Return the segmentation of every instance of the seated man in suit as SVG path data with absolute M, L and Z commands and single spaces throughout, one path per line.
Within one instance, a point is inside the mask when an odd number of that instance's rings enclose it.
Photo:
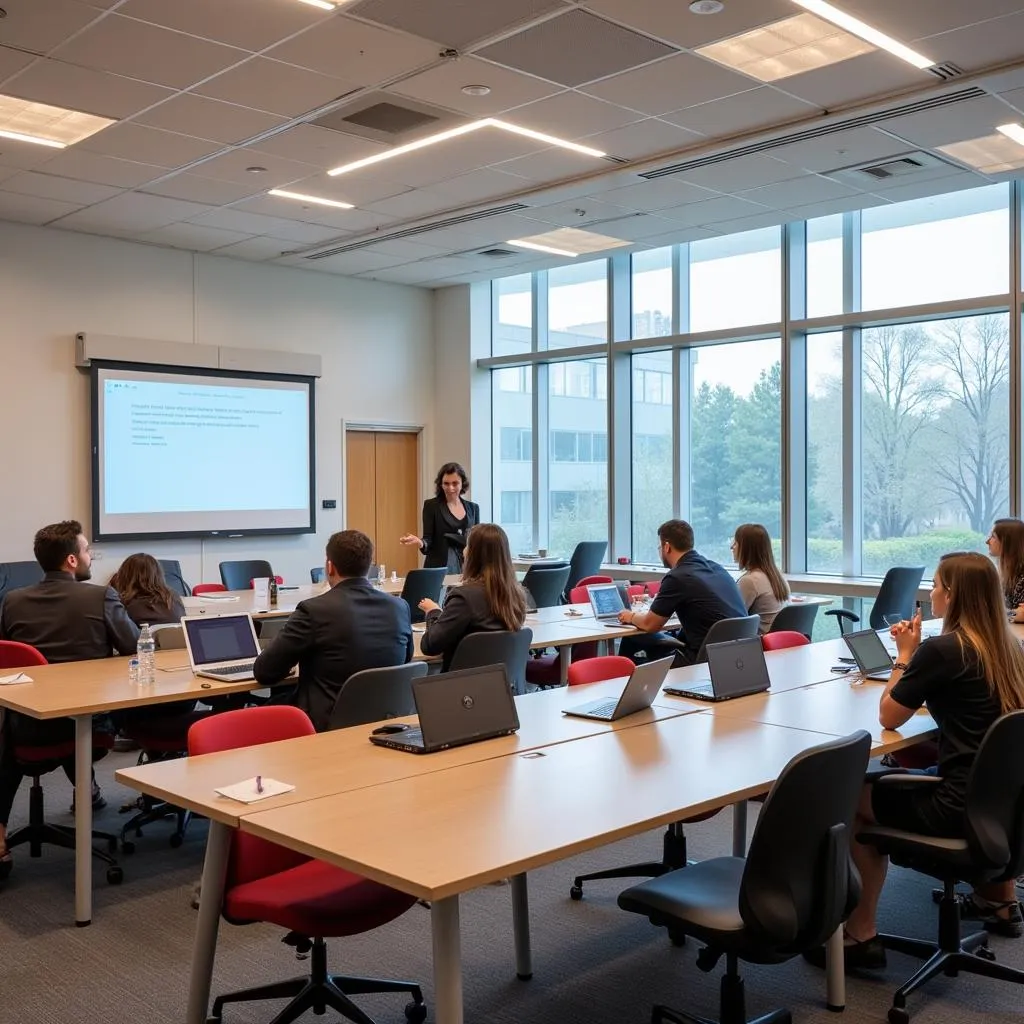
M 91 575 L 91 559 L 88 542 L 78 521 L 66 521 L 41 528 L 34 537 L 34 554 L 45 575 L 42 582 L 7 592 L 0 608 L 0 639 L 16 641 L 36 647 L 51 664 L 105 658 L 117 653 L 125 655 L 135 652 L 139 630 L 128 616 L 117 592 L 112 587 L 87 585 Z M 41 720 L 12 713 L 6 736 L 25 744 L 40 745 L 63 742 L 75 735 L 71 719 Z M 0 858 L 7 852 L 4 843 L 6 824 L 21 778 L 8 749 L 0 759 Z M 93 782 L 93 806 L 99 808 L 106 804 L 97 785 Z M 74 782 L 74 763 L 72 759 L 62 766 L 69 779 Z
M 282 681 L 294 665 L 299 665 L 299 679 L 292 701 L 309 715 L 317 731 L 326 731 L 337 696 L 350 675 L 366 669 L 399 665 L 410 660 L 414 652 L 409 606 L 404 600 L 375 589 L 366 577 L 374 555 L 371 539 L 356 529 L 334 533 L 327 542 L 325 573 L 331 589 L 322 595 L 300 602 L 279 634 L 259 656 L 254 665 L 255 679 L 264 686 Z
M 691 526 L 683 520 L 669 520 L 658 528 L 662 563 L 671 570 L 664 578 L 648 612 L 639 613 L 628 610 L 619 613 L 620 623 L 633 625 L 647 636 L 640 638 L 627 637 L 621 642 L 620 653 L 633 658 L 642 651 L 650 658 L 676 653 L 677 663 L 693 664 L 710 627 L 720 619 L 747 616 L 747 608 L 734 579 L 721 565 L 702 556 L 694 550 L 694 534 Z M 674 613 L 682 626 L 677 637 L 685 646 L 685 651 L 669 650 L 663 643 L 659 651 L 659 641 L 667 638 L 661 630 Z

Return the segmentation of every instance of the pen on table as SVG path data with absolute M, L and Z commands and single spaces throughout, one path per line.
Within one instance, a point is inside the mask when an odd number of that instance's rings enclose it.
M 257 775 L 256 780 L 256 789 L 257 793 L 262 794 L 264 790 L 262 779 L 261 775 Z

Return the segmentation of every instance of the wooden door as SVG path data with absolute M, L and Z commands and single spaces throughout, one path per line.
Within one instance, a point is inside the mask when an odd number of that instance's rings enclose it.
M 418 435 L 410 432 L 371 431 L 353 430 L 346 433 L 346 526 L 367 533 L 374 542 L 376 562 L 385 564 L 388 573 L 395 569 L 401 577 L 421 563 L 416 547 L 405 547 L 399 543 L 399 537 L 406 533 L 419 533 L 421 529 L 418 477 Z

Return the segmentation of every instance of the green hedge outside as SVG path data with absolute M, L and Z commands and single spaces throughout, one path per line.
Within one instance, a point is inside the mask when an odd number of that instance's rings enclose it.
M 968 530 L 951 530 L 883 540 L 864 540 L 863 545 L 863 575 L 882 577 L 891 566 L 925 565 L 926 574 L 932 571 L 942 555 L 952 551 L 985 551 L 985 538 L 983 534 Z M 842 540 L 808 539 L 808 571 L 841 574 L 843 567 Z

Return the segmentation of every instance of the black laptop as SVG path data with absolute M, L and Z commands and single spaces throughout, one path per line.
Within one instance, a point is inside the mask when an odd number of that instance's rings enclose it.
M 377 745 L 413 753 L 424 754 L 514 733 L 520 725 L 506 668 L 502 663 L 490 666 L 460 670 L 423 677 L 412 682 L 412 692 L 419 719 L 419 728 L 412 727 L 402 732 L 370 735 L 370 741 Z
M 751 637 L 707 645 L 708 667 L 710 678 L 705 680 L 696 680 L 685 687 L 665 686 L 664 692 L 674 695 L 702 701 L 719 702 L 766 691 L 771 687 L 762 644 L 760 637 Z
M 874 630 L 868 629 L 845 634 L 843 638 L 852 655 L 863 678 L 872 680 L 887 681 L 892 673 L 893 659 L 880 636 Z

